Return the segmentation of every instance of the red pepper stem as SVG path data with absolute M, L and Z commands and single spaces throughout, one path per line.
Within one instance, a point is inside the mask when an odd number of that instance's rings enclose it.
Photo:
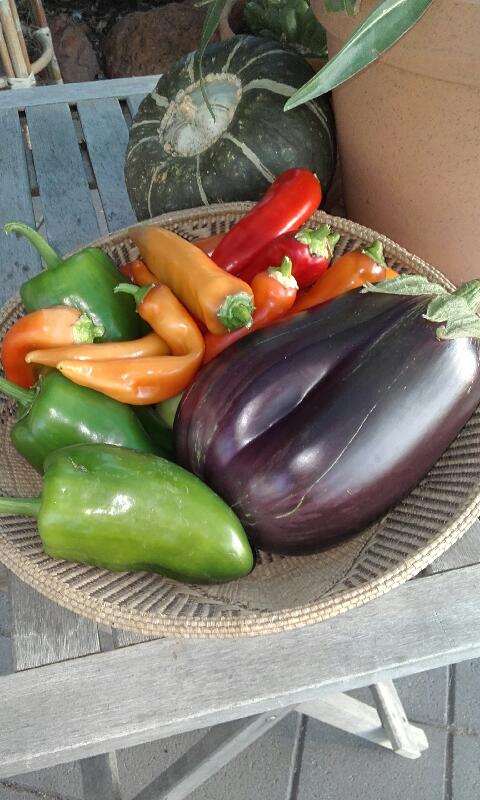
M 247 292 L 240 292 L 227 296 L 217 312 L 218 317 L 225 327 L 227 331 L 232 331 L 242 327 L 250 328 L 253 322 L 252 317 L 254 310 L 253 299 Z
M 386 264 L 383 252 L 383 246 L 380 240 L 376 240 L 367 248 L 362 249 L 361 252 L 368 256 L 376 263 L 383 266 L 386 266 Z
M 62 260 L 55 251 L 43 237 L 35 230 L 26 224 L 18 222 L 10 222 L 5 225 L 4 229 L 7 234 L 14 232 L 18 235 L 24 236 L 35 248 L 43 260 L 47 269 L 53 269 L 59 266 L 62 262 Z
M 36 517 L 40 514 L 41 501 L 41 497 L 0 497 L 0 515 L 23 515 Z
M 133 295 L 137 308 L 143 301 L 150 290 L 154 288 L 155 284 L 151 284 L 141 287 L 137 286 L 133 284 L 121 283 L 114 288 L 114 293 L 125 293 Z
M 23 388 L 5 378 L 0 378 L 0 393 L 17 400 L 22 406 L 29 407 L 33 401 L 36 393 L 35 390 Z
M 307 245 L 310 255 L 327 257 L 331 256 L 331 252 L 329 240 L 330 228 L 328 224 L 321 224 L 317 229 L 309 228 L 305 228 L 301 230 L 295 235 L 295 239 L 303 244 Z

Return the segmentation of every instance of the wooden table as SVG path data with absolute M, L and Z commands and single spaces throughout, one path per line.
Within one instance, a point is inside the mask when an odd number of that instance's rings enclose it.
M 0 778 L 80 758 L 85 798 L 120 798 L 114 750 L 203 727 L 214 726 L 191 750 L 137 796 L 138 800 L 181 799 L 294 708 L 409 757 L 417 757 L 427 745 L 424 733 L 407 722 L 392 679 L 480 655 L 480 527 L 478 523 L 423 575 L 365 606 L 321 624 L 282 634 L 241 640 L 145 640 L 128 632 L 102 627 L 58 607 L 10 575 L 15 672 L 0 679 Z M 70 251 L 106 232 L 135 222 L 123 181 L 123 164 L 129 125 L 143 95 L 156 84 L 153 77 L 0 92 L 0 225 L 15 218 L 45 228 L 52 243 L 60 252 Z M 41 268 L 29 245 L 21 239 L 0 235 L 0 303 L 10 297 L 24 280 Z M 372 687 L 376 710 L 341 693 L 363 685 Z

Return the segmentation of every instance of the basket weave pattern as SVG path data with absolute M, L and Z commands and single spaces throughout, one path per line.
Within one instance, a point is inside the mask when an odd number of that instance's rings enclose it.
M 360 605 L 414 576 L 452 545 L 474 521 L 480 512 L 480 414 L 478 410 L 449 448 L 416 489 L 382 519 L 357 536 L 309 557 L 284 557 L 260 552 L 255 570 L 241 581 L 209 587 L 186 585 L 149 573 L 118 573 L 52 559 L 44 554 L 34 521 L 20 517 L 0 518 L 0 560 L 23 580 L 54 601 L 95 621 L 149 635 L 171 635 L 179 637 L 230 637 L 272 633 L 321 621 Z M 311 220 L 316 223 L 329 222 L 341 235 L 334 256 L 378 238 L 383 242 L 387 263 L 399 271 L 420 273 L 450 288 L 450 282 L 432 267 L 375 232 L 354 223 L 319 212 Z M 0 410 L 0 490 L 2 495 L 33 495 L 41 490 L 40 476 L 12 449 L 9 432 L 14 420 L 15 404 L 6 400 Z M 252 204 L 242 203 L 173 213 L 142 224 L 161 224 L 190 239 L 226 231 Z M 124 230 L 96 242 L 120 265 L 139 255 Z M 16 296 L 0 312 L 0 337 L 24 311 Z

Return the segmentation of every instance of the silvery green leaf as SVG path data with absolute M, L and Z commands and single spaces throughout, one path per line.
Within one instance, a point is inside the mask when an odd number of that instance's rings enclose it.
M 372 11 L 355 31 L 341 49 L 316 75 L 289 98 L 284 107 L 285 112 L 330 91 L 363 69 L 379 57 L 386 50 L 402 37 L 421 17 L 427 10 L 433 0 L 382 0 Z
M 441 340 L 445 340 L 459 338 L 480 338 L 480 318 L 473 314 L 462 318 L 450 321 L 445 325 L 438 328 L 436 332 L 437 338 Z
M 369 292 L 385 294 L 408 295 L 414 296 L 427 295 L 445 295 L 449 294 L 446 288 L 439 284 L 433 283 L 424 277 L 419 275 L 401 275 L 396 278 L 386 280 L 373 284 L 369 282 L 365 282 L 362 292 Z
M 451 318 L 462 318 L 472 316 L 472 310 L 469 306 L 465 298 L 459 297 L 453 294 L 446 296 L 440 296 L 435 298 L 430 302 L 423 317 L 429 321 L 442 322 Z

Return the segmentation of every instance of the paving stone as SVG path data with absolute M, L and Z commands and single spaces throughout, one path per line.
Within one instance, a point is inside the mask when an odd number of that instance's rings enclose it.
M 378 800 L 413 800 L 418 797 L 424 800 L 440 800 L 443 796 L 444 757 L 446 732 L 426 726 L 425 730 L 429 741 L 429 748 L 419 759 L 413 760 L 400 757 L 385 749 L 327 726 L 315 720 L 308 720 L 298 791 L 297 800 Z
M 291 765 L 292 754 L 297 728 L 297 714 L 291 714 L 254 743 L 191 795 L 190 800 L 242 800 L 252 800 L 256 798 L 263 800 L 282 800 L 286 797 Z
M 451 800 L 477 800 L 480 795 L 480 738 L 477 736 L 471 736 L 455 735 L 453 743 L 452 787 Z
M 251 800 L 256 797 L 266 800 L 281 800 L 285 797 L 289 778 L 292 750 L 296 733 L 296 715 L 292 714 L 282 721 L 264 736 L 255 742 L 240 755 L 189 796 L 189 800 Z M 118 753 L 119 771 L 123 797 L 128 800 L 160 773 L 173 763 L 206 733 L 207 729 L 205 730 L 168 738 L 157 742 L 128 749 Z
M 455 683 L 454 724 L 461 729 L 466 729 L 467 732 L 475 732 L 480 735 L 480 659 L 459 663 L 455 668 Z
M 446 722 L 447 690 L 447 669 L 442 667 L 437 669 L 398 679 L 395 684 L 408 718 L 423 723 L 430 723 L 443 726 Z M 348 692 L 357 699 L 372 705 L 373 701 L 372 696 L 368 688 Z
M 83 797 L 80 769 L 77 763 L 70 763 L 47 768 L 39 771 L 31 772 L 10 777 L 6 783 L 20 788 L 8 788 L 4 791 L 11 791 L 11 795 L 7 793 L 4 798 L 1 792 L 2 786 L 0 781 L 0 800 L 22 800 L 25 793 L 32 800 L 32 794 L 27 792 L 29 788 L 36 796 L 40 795 L 39 800 L 43 800 L 42 793 L 59 798 L 79 798 Z

